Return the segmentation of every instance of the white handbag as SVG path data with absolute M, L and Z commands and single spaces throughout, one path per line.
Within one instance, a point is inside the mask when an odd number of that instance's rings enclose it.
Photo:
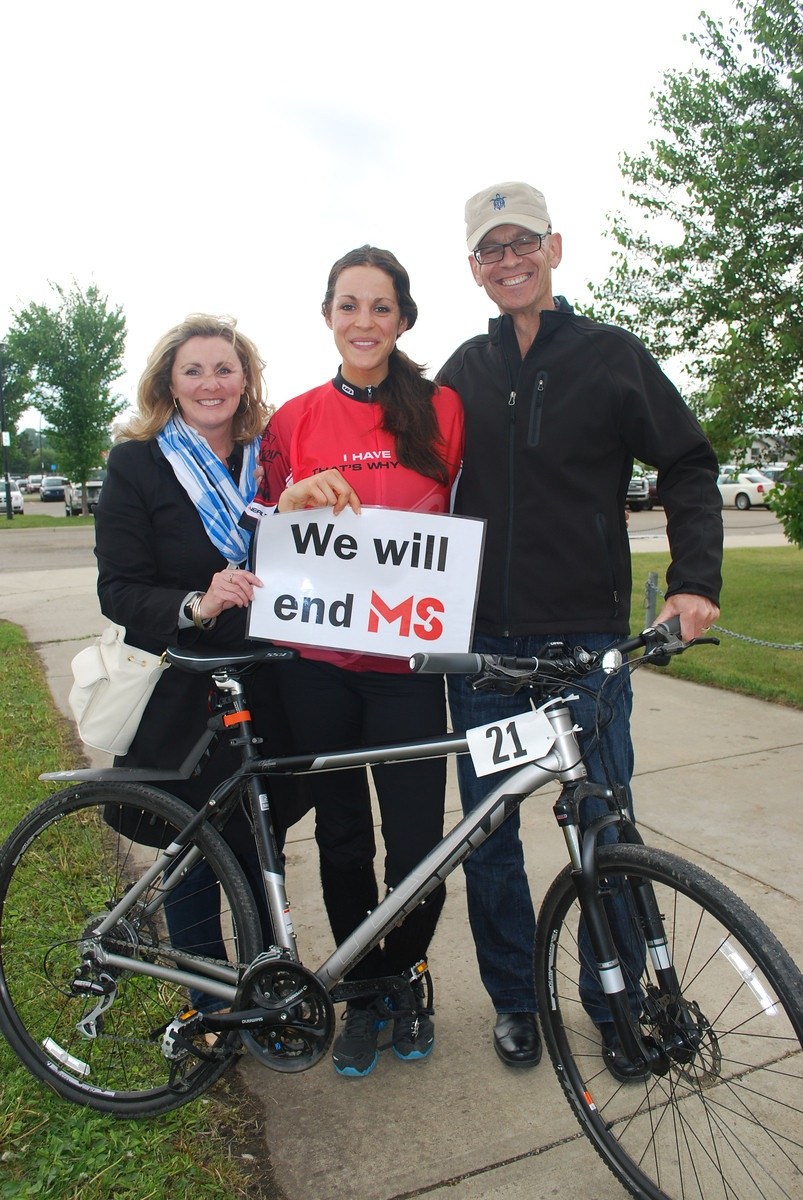
M 74 680 L 68 699 L 82 741 L 89 746 L 116 755 L 124 755 L 128 750 L 140 723 L 143 712 L 163 671 L 170 666 L 163 655 L 157 655 L 127 644 L 123 626 L 112 623 L 95 643 L 78 653 L 71 662 Z

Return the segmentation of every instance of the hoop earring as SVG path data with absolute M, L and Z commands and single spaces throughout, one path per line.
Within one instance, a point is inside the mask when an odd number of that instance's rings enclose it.
M 180 413 L 181 411 L 177 398 L 173 395 L 172 400 L 175 410 Z

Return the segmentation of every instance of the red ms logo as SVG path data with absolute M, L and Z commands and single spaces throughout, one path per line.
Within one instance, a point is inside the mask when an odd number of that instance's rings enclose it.
M 444 613 L 444 604 L 435 597 L 427 597 L 417 600 L 412 595 L 394 607 L 388 606 L 376 592 L 372 590 L 368 627 L 368 633 L 378 633 L 381 621 L 390 624 L 399 623 L 399 636 L 408 638 L 412 632 L 418 638 L 425 641 L 435 641 L 443 635 L 443 625 L 436 615 Z

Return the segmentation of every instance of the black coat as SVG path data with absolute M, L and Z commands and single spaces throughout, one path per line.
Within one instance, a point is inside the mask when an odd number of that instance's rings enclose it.
M 211 630 L 178 629 L 180 606 L 188 592 L 207 590 L 213 574 L 226 567 L 226 561 L 210 540 L 197 511 L 156 442 L 129 441 L 118 445 L 110 452 L 107 475 L 95 516 L 99 599 L 103 615 L 126 627 L 128 642 L 159 654 L 168 646 L 201 644 L 213 648 L 242 645 L 245 640 L 246 609 L 225 611 Z M 210 681 L 206 675 L 197 676 L 172 667 L 161 675 L 127 755 L 115 759 L 116 766 L 178 768 L 206 727 Z M 248 676 L 252 715 L 266 754 L 292 751 L 289 733 L 275 692 L 273 666 L 262 667 Z M 202 775 L 166 789 L 199 808 L 214 787 L 238 766 L 239 755 L 222 741 Z M 237 849 L 248 837 L 244 821 L 239 829 L 226 834 Z
M 486 519 L 487 525 L 476 629 L 494 636 L 585 632 L 626 634 L 630 622 L 631 564 L 625 513 L 627 489 L 635 457 L 656 467 L 666 516 L 672 560 L 667 577 L 667 595 L 685 591 L 718 601 L 721 584 L 722 526 L 716 457 L 690 409 L 639 340 L 624 330 L 577 316 L 563 302 L 560 311 L 543 311 L 537 336 L 522 361 L 511 317 L 491 320 L 489 333 L 466 341 L 443 366 L 437 381 L 458 391 L 465 409 L 465 457 L 454 512 Z

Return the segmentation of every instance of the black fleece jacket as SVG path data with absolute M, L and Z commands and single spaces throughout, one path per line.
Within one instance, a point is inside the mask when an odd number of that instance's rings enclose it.
M 722 526 L 716 457 L 691 411 L 640 341 L 627 331 L 575 315 L 561 297 L 556 310 L 542 312 L 539 333 L 522 361 L 511 317 L 492 319 L 488 333 L 466 341 L 446 362 L 437 381 L 458 391 L 465 409 L 466 449 L 455 512 L 487 520 L 485 552 L 476 624 L 478 630 L 495 636 L 584 632 L 627 634 L 630 614 L 631 568 L 625 513 L 626 493 L 635 458 L 656 467 L 671 549 L 666 593 L 691 592 L 718 602 L 721 584 Z

